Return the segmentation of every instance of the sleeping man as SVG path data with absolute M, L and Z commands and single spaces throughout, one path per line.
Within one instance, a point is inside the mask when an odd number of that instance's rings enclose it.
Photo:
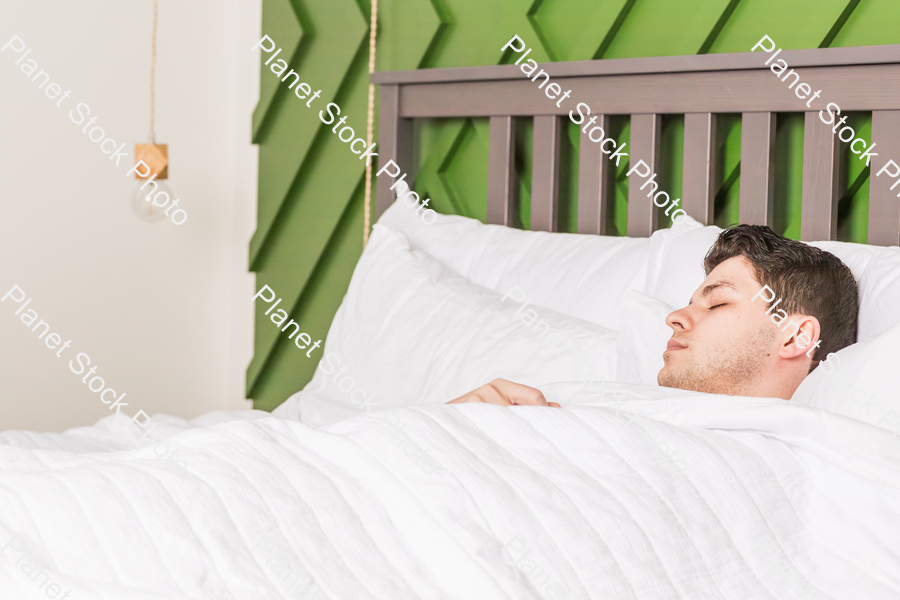
M 789 400 L 804 378 L 828 355 L 854 343 L 856 339 L 859 302 L 857 284 L 849 268 L 832 254 L 781 236 L 764 226 L 740 225 L 722 232 L 704 259 L 706 279 L 694 293 L 687 306 L 669 314 L 665 322 L 674 332 L 663 355 L 664 365 L 656 378 L 660 386 L 716 394 L 779 398 Z M 483 402 L 506 406 L 517 404 L 559 407 L 556 403 L 548 403 L 539 390 L 518 383 L 497 379 L 448 403 Z

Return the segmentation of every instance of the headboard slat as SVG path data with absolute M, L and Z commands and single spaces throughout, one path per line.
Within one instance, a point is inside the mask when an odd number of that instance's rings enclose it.
M 739 220 L 742 224 L 773 226 L 774 188 L 774 169 L 773 162 L 775 145 L 776 115 L 772 112 L 745 112 L 742 116 L 741 167 Z
M 415 169 L 412 163 L 413 153 L 413 120 L 400 117 L 400 85 L 383 85 L 379 92 L 380 108 L 378 149 L 378 165 L 380 170 L 392 158 L 402 171 L 408 173 L 406 181 L 412 190 L 415 177 Z M 392 180 L 387 177 L 378 177 L 377 184 L 376 219 L 393 203 Z
M 488 173 L 487 208 L 487 223 L 510 226 L 516 199 L 516 187 L 517 182 L 514 157 L 515 131 L 516 122 L 514 118 L 509 116 L 495 116 L 490 118 L 490 142 Z
M 716 116 L 711 113 L 689 113 L 684 116 L 684 143 L 682 209 L 698 221 L 705 225 L 712 224 L 715 192 L 716 136 Z
M 872 142 L 877 144 L 876 148 L 878 155 L 871 160 L 870 168 L 869 185 L 868 244 L 900 246 L 900 199 L 897 195 L 900 191 L 900 186 L 891 189 L 897 178 L 888 178 L 892 171 L 888 169 L 880 178 L 876 175 L 892 157 L 897 165 L 900 161 L 900 110 L 872 112 Z
M 630 135 L 630 155 L 635 157 L 630 165 L 631 170 L 639 159 L 649 166 L 650 175 L 643 179 L 636 169 L 629 177 L 628 206 L 628 237 L 648 237 L 657 227 L 657 208 L 653 203 L 652 198 L 661 188 L 658 175 L 650 182 L 653 173 L 657 173 L 660 163 L 660 144 L 661 114 L 633 114 L 631 118 Z M 647 197 L 648 192 L 655 189 L 654 193 Z M 646 184 L 644 190 L 639 189 Z
M 610 193 L 610 159 L 601 151 L 600 143 L 590 140 L 589 135 L 593 128 L 581 133 L 580 140 L 578 203 L 578 233 L 606 235 L 606 218 Z M 610 116 L 601 114 L 593 127 L 600 127 L 604 133 L 609 134 Z
M 801 239 L 806 241 L 835 239 L 837 226 L 837 208 L 840 187 L 838 157 L 839 143 L 836 136 L 829 127 L 823 125 L 819 117 L 818 111 L 809 111 L 805 113 L 804 138 L 803 185 L 801 205 Z
M 555 116 L 534 116 L 534 135 L 532 165 L 531 209 L 531 230 L 557 232 L 558 223 L 559 158 L 561 127 L 560 117 Z

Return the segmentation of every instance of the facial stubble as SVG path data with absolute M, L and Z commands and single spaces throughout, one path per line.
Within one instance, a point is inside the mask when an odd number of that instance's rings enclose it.
M 772 343 L 776 337 L 776 330 L 770 323 L 763 322 L 756 331 L 743 342 L 713 345 L 704 352 L 692 347 L 691 361 L 676 367 L 668 362 L 658 375 L 659 386 L 709 393 L 732 395 L 747 395 L 749 391 L 758 387 L 759 380 L 765 371 L 766 358 L 772 350 Z

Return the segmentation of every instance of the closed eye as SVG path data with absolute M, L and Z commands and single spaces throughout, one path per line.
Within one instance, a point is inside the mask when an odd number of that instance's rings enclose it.
M 725 303 L 720 304 L 716 305 L 710 307 L 710 310 L 712 310 L 714 309 L 725 305 Z

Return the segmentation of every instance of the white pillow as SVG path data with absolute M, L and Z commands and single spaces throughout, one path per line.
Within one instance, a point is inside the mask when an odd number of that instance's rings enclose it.
M 327 335 L 323 357 L 310 384 L 275 411 L 277 415 L 301 419 L 314 427 L 363 411 L 393 408 L 424 402 L 444 403 L 500 377 L 535 387 L 552 381 L 609 380 L 615 376 L 615 331 L 543 308 L 531 308 L 474 284 L 447 269 L 425 253 L 411 249 L 405 235 L 378 224 L 354 272 L 349 288 Z
M 617 372 L 615 381 L 625 383 L 652 385 L 657 386 L 657 375 L 664 365 L 663 354 L 673 331 L 665 322 L 666 316 L 675 310 L 664 302 L 636 291 L 631 291 L 626 297 L 621 316 L 621 326 L 617 340 Z
M 650 239 L 527 231 L 495 225 L 485 225 L 477 220 L 458 216 L 438 215 L 434 223 L 426 224 L 401 202 L 395 202 L 380 218 L 379 223 L 403 232 L 409 240 L 412 248 L 425 251 L 446 267 L 473 282 L 505 295 L 515 287 L 523 291 L 525 299 L 535 306 L 545 307 L 617 330 L 617 318 L 623 297 L 630 289 L 641 289 L 646 278 Z
M 837 256 L 850 268 L 859 284 L 860 290 L 860 303 L 859 324 L 857 340 L 861 342 L 886 331 L 900 321 L 900 247 L 882 247 L 851 243 L 826 241 L 810 243 Z
M 847 416 L 900 434 L 900 371 L 897 367 L 898 353 L 897 349 L 900 345 L 900 322 L 886 331 L 829 355 L 828 360 L 820 364 L 801 384 L 792 397 L 793 402 Z

